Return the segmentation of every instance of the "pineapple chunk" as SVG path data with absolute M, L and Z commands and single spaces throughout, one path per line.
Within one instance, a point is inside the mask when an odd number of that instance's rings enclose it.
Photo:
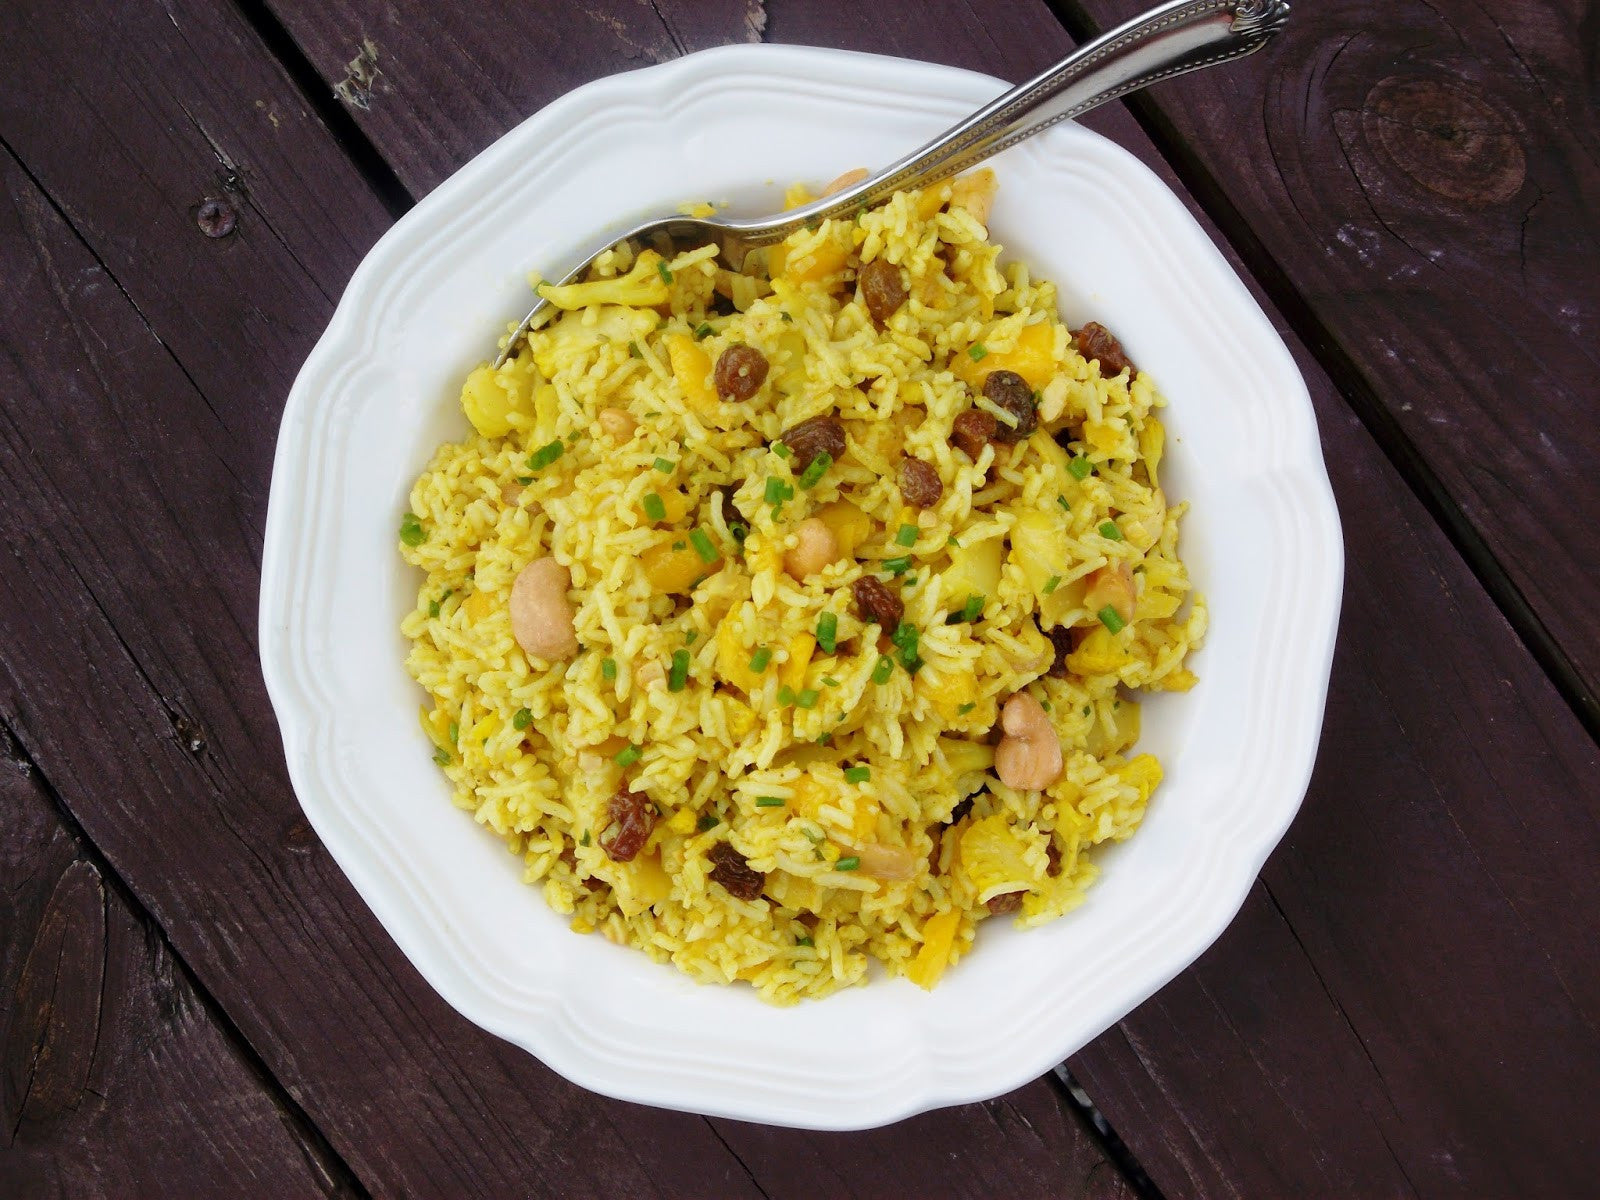
M 996 597 L 997 593 L 1003 549 L 1003 538 L 997 536 L 983 540 L 964 544 L 951 550 L 951 563 L 943 573 L 943 597 L 950 606 L 959 607 L 970 596 Z
M 779 675 L 780 683 L 798 691 L 803 687 L 807 669 L 816 645 L 816 637 L 807 633 L 799 633 L 789 643 L 789 659 L 781 666 Z
M 978 894 L 979 901 L 985 901 L 1002 890 L 1015 890 L 1015 884 L 1031 885 L 1033 873 L 1024 861 L 1025 844 L 1002 815 L 992 815 L 972 823 L 960 836 L 961 870 Z
M 994 747 L 985 744 L 940 736 L 937 743 L 953 775 L 959 776 L 988 770 L 994 763 Z
M 1117 772 L 1121 779 L 1137 789 L 1140 803 L 1146 803 L 1163 778 L 1163 771 L 1158 760 L 1151 754 L 1140 754 L 1122 766 Z
M 749 695 L 759 688 L 762 675 L 750 670 L 749 663 L 754 650 L 743 645 L 741 628 L 734 620 L 723 621 L 718 630 L 716 672 L 725 682 Z
M 709 381 L 712 370 L 712 361 L 691 336 L 684 334 L 672 334 L 664 338 L 673 374 L 690 408 L 703 412 L 715 406 L 718 398 Z
M 1029 588 L 1036 596 L 1042 623 L 1048 626 L 1059 624 L 1066 613 L 1082 603 L 1086 585 L 1082 579 L 1061 583 L 1061 577 L 1067 570 L 1064 548 L 1069 539 L 1064 521 L 1055 510 L 1029 510 L 1020 514 L 1011 532 L 1010 561 L 1020 569 Z
M 1114 674 L 1135 661 L 1135 656 L 1125 648 L 1109 630 L 1102 626 L 1093 629 L 1067 659 L 1069 670 L 1081 677 Z
M 1191 671 L 1185 668 L 1181 668 L 1171 672 L 1160 679 L 1145 686 L 1153 690 L 1184 692 L 1192 689 L 1198 682 L 1198 677 Z
M 952 910 L 936 914 L 927 920 L 923 928 L 923 944 L 906 972 L 908 978 L 918 986 L 930 991 L 942 976 L 948 965 L 960 921 L 960 913 Z
M 954 674 L 943 672 L 937 674 L 923 673 L 917 677 L 916 687 L 929 698 L 941 717 L 947 722 L 955 721 L 960 714 L 961 707 L 976 700 L 976 678 L 969 670 Z
M 462 606 L 471 622 L 476 623 L 482 621 L 492 614 L 497 605 L 496 598 L 492 593 L 484 591 L 476 591 L 465 600 Z
M 1019 375 L 1034 389 L 1042 388 L 1056 371 L 1058 364 L 1055 355 L 1055 326 L 1047 321 L 1024 326 L 1018 335 L 1014 348 L 1004 351 L 991 351 L 976 361 L 968 354 L 958 354 L 951 365 L 952 372 L 973 388 L 979 388 L 990 373 L 997 370 L 1009 370 Z
M 845 500 L 836 500 L 820 507 L 815 514 L 832 532 L 839 547 L 840 558 L 847 559 L 853 556 L 856 549 L 870 534 L 872 527 L 872 520 L 856 506 Z
M 695 581 L 718 570 L 722 562 L 721 557 L 707 565 L 691 545 L 675 551 L 670 543 L 662 542 L 642 552 L 639 560 L 648 581 L 659 594 L 686 594 L 691 591 Z

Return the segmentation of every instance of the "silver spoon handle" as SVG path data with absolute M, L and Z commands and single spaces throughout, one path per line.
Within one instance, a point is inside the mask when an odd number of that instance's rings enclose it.
M 812 222 L 848 215 L 887 199 L 896 191 L 939 182 L 1062 120 L 1080 115 L 1099 105 L 1154 82 L 1255 52 L 1283 27 L 1290 12 L 1286 0 L 1171 0 L 1087 43 L 1038 76 L 1003 95 L 909 155 L 850 188 L 787 213 L 783 221 L 726 222 L 752 245 L 777 241 Z

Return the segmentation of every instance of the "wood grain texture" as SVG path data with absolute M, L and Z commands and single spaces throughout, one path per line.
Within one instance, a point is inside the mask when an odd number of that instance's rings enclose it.
M 40 779 L 11 754 L 7 735 L 0 730 L 0 949 L 0 1191 L 13 1198 L 183 1194 L 291 1197 L 350 1195 L 348 1180 L 256 1071 L 171 956 L 160 933 L 134 911 L 63 824 Z
M 1075 1059 L 1072 1065 L 1157 1182 L 1175 1194 L 1468 1194 L 1503 1190 L 1514 1176 L 1548 1192 L 1571 1186 L 1594 1156 L 1592 1126 L 1573 1138 L 1567 1106 L 1594 1086 L 1593 1027 L 1598 994 L 1580 948 L 1596 934 L 1593 904 L 1581 904 L 1594 825 L 1585 796 L 1594 751 L 1465 568 L 1303 348 L 1295 347 L 1316 397 L 1351 542 L 1351 597 L 1330 717 L 1325 765 L 1298 826 L 1227 940 L 1152 1004 Z M 768 3 L 769 37 L 930 58 L 1021 78 L 1066 48 L 1061 30 L 1040 6 L 982 10 L 943 4 L 920 20 L 894 20 L 857 5 Z M 1557 817 L 1533 835 L 1506 827 L 1507 799 L 1526 787 L 1543 797 Z M 1088 121 L 1172 176 L 1125 112 L 1112 108 Z M 1369 838 L 1354 857 L 1341 821 L 1355 795 Z M 1544 1155 L 1530 1171 L 1515 1148 L 1531 1140 Z M 408 147 L 379 142 L 401 171 Z M 1484 728 L 1500 731 L 1492 755 L 1481 749 Z M 1515 976 L 1485 970 L 1502 961 L 1518 963 Z M 1392 678 L 1395 662 L 1412 662 L 1403 683 Z M 1388 890 L 1373 885 L 1396 876 L 1410 886 Z M 1540 899 L 1539 920 L 1528 920 L 1522 906 Z M 1525 1070 L 1503 1071 L 1506 1058 L 1518 1058 Z M 1507 839 L 1524 853 L 1506 862 Z
M 888 1132 L 834 1138 L 785 1133 L 776 1148 L 739 1126 L 609 1102 L 562 1082 L 529 1057 L 469 1027 L 424 986 L 381 932 L 305 825 L 283 775 L 276 732 L 254 662 L 255 553 L 280 400 L 360 248 L 384 223 L 380 210 L 238 21 L 177 4 L 113 26 L 106 14 L 0 16 L 0 66 L 27 80 L 33 103 L 0 102 L 0 133 L 26 164 L 0 158 L 0 263 L 8 283 L 0 388 L 9 399 L 0 423 L 0 589 L 12 601 L 0 619 L 0 711 L 74 806 L 75 813 L 263 1057 L 364 1183 L 376 1192 L 594 1195 L 797 1194 L 819 1173 L 857 1162 L 864 1180 L 895 1178 L 927 1195 L 950 1195 L 978 1178 L 1018 1195 L 1120 1196 L 1121 1182 L 1049 1085 L 1040 1082 L 995 1105 L 929 1115 Z M 195 182 L 226 157 L 251 184 L 230 233 L 210 239 L 200 227 Z M 114 114 L 120 136 L 152 141 L 150 153 L 120 156 L 102 144 Z M 289 215 L 302 208 L 340 226 L 303 235 Z M 80 68 L 116 53 L 127 68 L 108 78 Z M 153 226 L 175 241 L 166 256 L 146 246 Z M 70 100 L 81 110 L 59 124 L 42 115 Z M 251 113 L 276 113 L 268 146 Z M 192 297 L 205 297 L 204 325 L 193 322 Z
M 1204 72 L 1152 88 L 1147 102 L 1176 140 L 1180 159 L 1210 195 L 1229 230 L 1240 229 L 1304 303 L 1327 353 L 1397 439 L 1408 440 L 1582 677 L 1591 699 L 1600 693 L 1600 474 L 1600 223 L 1599 6 L 1544 0 L 1505 5 L 1466 0 L 1326 1 L 1296 6 L 1287 31 L 1264 52 L 1223 72 Z M 1108 27 L 1144 8 L 1143 0 L 1069 0 L 1099 27 Z

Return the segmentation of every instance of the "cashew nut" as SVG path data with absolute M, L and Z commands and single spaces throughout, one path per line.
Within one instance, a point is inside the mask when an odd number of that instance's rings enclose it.
M 826 197 L 836 194 L 856 185 L 868 177 L 869 171 L 865 168 L 854 168 L 838 176 L 823 189 L 821 196 Z
M 633 436 L 637 428 L 637 421 L 627 411 L 611 407 L 600 409 L 595 418 L 602 432 L 620 443 L 629 441 Z
M 1028 693 L 1016 693 L 1007 700 L 1001 713 L 1001 725 L 1004 736 L 995 749 L 995 770 L 1002 782 L 1017 790 L 1037 790 L 1049 787 L 1063 772 L 1063 757 L 1059 738 L 1042 706 Z
M 1097 614 L 1107 607 L 1111 607 L 1125 624 L 1133 620 L 1135 605 L 1135 585 L 1131 568 L 1127 562 L 1120 561 L 1100 568 L 1089 576 L 1084 603 L 1090 614 Z
M 648 689 L 656 688 L 665 683 L 667 677 L 665 668 L 658 661 L 650 661 L 640 666 L 634 675 L 641 688 Z
M 839 557 L 839 544 L 836 536 L 830 527 L 820 518 L 812 517 L 801 522 L 794 530 L 795 544 L 784 556 L 785 570 L 795 578 L 801 580 L 820 571 Z
M 571 585 L 570 572 L 552 557 L 533 560 L 520 571 L 513 584 L 509 606 L 513 634 L 520 647 L 531 656 L 551 662 L 571 657 L 580 647 L 574 631 L 575 612 L 566 594 Z

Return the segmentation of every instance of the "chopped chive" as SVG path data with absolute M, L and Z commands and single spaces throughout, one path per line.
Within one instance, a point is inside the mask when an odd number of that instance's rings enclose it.
M 426 540 L 427 535 L 420 522 L 420 518 L 414 513 L 407 511 L 403 516 L 399 531 L 400 540 L 409 547 L 416 547 Z
M 719 556 L 708 535 L 701 528 L 697 528 L 690 533 L 689 540 L 693 548 L 702 561 L 708 564 L 715 563 Z
M 690 653 L 685 649 L 674 650 L 668 681 L 669 691 L 675 693 L 683 690 L 686 686 L 690 661 Z
M 832 456 L 824 450 L 816 455 L 805 469 L 798 481 L 800 488 L 808 490 L 816 485 L 821 479 L 833 462 Z
M 699 631 L 691 629 L 685 635 L 685 646 L 692 646 L 699 636 Z
M 1056 499 L 1057 504 L 1066 512 L 1070 514 L 1071 509 L 1069 503 L 1064 496 L 1058 495 Z
M 664 474 L 671 474 L 675 469 L 677 463 L 658 456 L 654 461 L 654 469 Z
M 908 575 L 902 579 L 902 587 L 907 588 L 915 586 L 918 581 L 916 576 Z
M 900 526 L 895 538 L 895 542 L 902 547 L 911 547 L 915 545 L 919 535 L 919 530 L 917 526 L 909 523 Z
M 1104 537 L 1109 540 L 1116 541 L 1121 541 L 1123 536 L 1118 526 L 1113 522 L 1108 520 L 1102 523 L 1098 528 L 1098 532 Z
M 673 282 L 673 274 L 665 261 L 659 261 L 656 266 L 657 271 L 660 277 L 665 283 L 670 284 Z
M 860 860 L 859 856 L 850 856 L 839 859 L 835 864 L 835 869 L 839 871 L 853 871 L 859 868 L 860 864 Z
M 863 765 L 849 768 L 844 771 L 844 778 L 847 783 L 857 784 L 870 780 L 871 774 L 870 767 Z
M 976 702 L 968 702 L 958 706 L 958 715 L 965 715 L 973 711 L 976 707 Z
M 1052 706 L 1049 700 L 1042 700 L 1039 702 L 1042 709 L 1047 713 L 1051 711 Z
M 802 936 L 797 938 L 795 944 L 799 947 L 814 947 L 814 940 L 809 936 Z
M 433 761 L 440 766 L 448 765 L 452 761 L 450 753 L 442 748 L 438 748 L 433 755 Z
M 827 746 L 831 744 L 832 738 L 831 732 L 825 732 L 818 736 L 816 740 L 816 744 Z
M 791 687 L 787 685 L 780 686 L 778 696 L 778 700 L 780 704 L 787 706 L 793 704 L 796 699 L 796 695 Z
M 825 835 L 821 832 L 813 827 L 801 827 L 802 834 L 815 844 L 819 843 L 825 840 Z
M 960 541 L 953 535 L 949 535 L 947 538 L 947 546 L 949 547 L 960 548 Z
M 891 636 L 891 642 L 899 649 L 899 660 L 906 669 L 914 674 L 922 666 L 919 654 L 919 633 L 915 625 L 902 622 Z
M 909 556 L 901 556 L 885 560 L 881 564 L 882 568 L 892 575 L 904 574 L 911 567 L 911 560 Z
M 889 681 L 893 671 L 893 660 L 887 656 L 881 656 L 875 666 L 871 677 L 874 684 L 883 685 Z
M 537 471 L 550 465 L 561 457 L 565 449 L 565 445 L 561 440 L 557 439 L 537 449 L 527 460 L 527 465 L 530 470 Z
M 820 696 L 819 692 L 815 689 L 804 689 L 797 695 L 795 702 L 801 709 L 810 709 L 815 706 Z
M 637 359 L 643 359 L 643 351 L 636 340 L 630 340 L 628 344 L 630 357 Z
M 435 600 L 430 602 L 428 608 L 429 618 L 437 618 L 441 612 L 441 600 Z
M 765 645 L 757 648 L 750 658 L 748 666 L 752 673 L 759 674 L 764 672 L 770 661 L 772 650 Z
M 702 340 L 714 332 L 709 323 L 701 323 L 694 331 L 694 336 L 696 340 Z
M 579 844 L 584 847 L 588 847 L 591 843 L 591 838 L 590 831 L 586 829 L 581 838 Z
M 533 482 L 534 477 L 530 475 L 531 476 L 520 476 L 516 477 L 518 483 L 523 486 L 527 486 Z
M 675 551 L 681 551 L 687 548 L 687 542 L 681 540 L 677 540 L 672 543 L 672 549 Z
M 458 744 L 459 738 L 459 724 L 453 720 L 448 727 L 448 738 L 452 745 Z
M 755 802 L 756 806 L 761 808 L 772 807 L 780 807 L 785 805 L 786 801 L 782 798 L 771 796 L 762 796 L 756 798 Z
M 1042 590 L 1043 594 L 1048 595 L 1052 594 L 1060 584 L 1062 580 L 1060 575 L 1052 575 L 1047 581 Z
M 1091 711 L 1091 706 L 1085 705 L 1082 709 L 1082 715 L 1086 717 L 1090 715 Z
M 968 353 L 970 357 L 974 362 L 981 361 L 988 353 L 987 349 L 981 344 L 976 344 L 969 348 Z
M 607 657 L 603 659 L 601 667 L 603 678 L 608 681 L 615 681 L 618 672 L 617 665 L 615 658 Z
M 975 621 L 982 613 L 986 598 L 981 595 L 969 595 L 962 610 L 962 619 L 969 623 Z
M 776 477 L 769 477 L 766 482 L 764 494 L 764 499 L 767 504 L 778 505 L 793 497 L 794 492 L 792 486 L 783 480 Z
M 618 766 L 627 767 L 638 761 L 642 756 L 642 750 L 637 746 L 631 744 L 614 756 L 613 760 Z
M 738 544 L 742 547 L 748 537 L 749 531 L 749 527 L 741 522 L 733 522 L 728 525 L 730 534 Z
M 1085 457 L 1080 455 L 1073 458 L 1068 465 L 1069 471 L 1075 479 L 1082 481 L 1092 472 L 1093 468 L 1089 460 Z
M 520 731 L 524 730 L 531 724 L 532 716 L 531 711 L 525 707 L 517 710 L 512 719 L 512 726 L 514 730 Z
M 780 311 L 780 316 L 783 321 L 787 323 L 793 323 L 793 318 L 788 311 Z
M 817 644 L 822 648 L 825 653 L 832 653 L 836 650 L 837 626 L 838 616 L 832 612 L 824 612 L 819 618 L 816 629 Z
M 1106 628 L 1113 634 L 1120 632 L 1126 624 L 1113 606 L 1108 605 L 1097 612 L 1097 617 Z
M 713 814 L 708 813 L 700 816 L 696 824 L 697 831 L 704 832 L 709 830 L 720 823 L 720 818 Z
M 837 678 L 830 676 L 823 676 L 821 682 L 828 687 L 836 687 L 841 686 L 841 682 Z
M 772 444 L 770 449 L 781 458 L 786 459 L 792 457 L 792 452 L 788 446 L 780 441 Z
M 659 494 L 651 492 L 644 497 L 642 505 L 646 517 L 653 522 L 658 522 L 665 519 L 666 513 L 664 502 Z

